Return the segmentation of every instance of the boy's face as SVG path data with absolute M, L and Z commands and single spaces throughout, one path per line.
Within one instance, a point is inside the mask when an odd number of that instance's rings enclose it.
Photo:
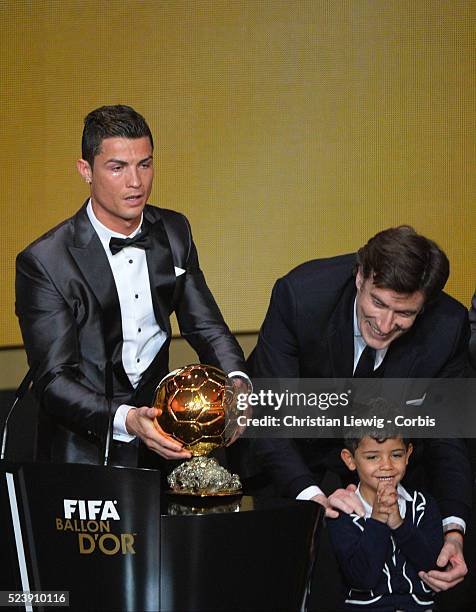
M 357 470 L 361 484 L 360 489 L 364 498 L 373 503 L 379 482 L 384 482 L 396 487 L 405 475 L 409 457 L 413 449 L 410 442 L 406 447 L 401 438 L 390 438 L 381 443 L 366 435 L 361 441 L 353 455 L 349 449 L 343 449 L 340 456 L 350 470 Z

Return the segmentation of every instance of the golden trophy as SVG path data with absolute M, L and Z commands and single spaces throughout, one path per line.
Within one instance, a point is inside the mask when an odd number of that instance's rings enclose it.
M 235 495 L 241 493 L 241 484 L 237 474 L 231 474 L 214 459 L 206 456 L 215 449 L 226 446 L 238 431 L 237 418 L 240 412 L 236 406 L 235 390 L 231 381 L 223 371 L 208 365 L 192 364 L 171 372 L 161 381 L 155 392 L 154 407 L 160 411 L 156 421 L 161 430 L 182 444 L 184 449 L 192 452 L 192 457 L 174 469 L 168 477 L 168 482 L 173 493 L 185 495 L 206 496 L 216 496 Z

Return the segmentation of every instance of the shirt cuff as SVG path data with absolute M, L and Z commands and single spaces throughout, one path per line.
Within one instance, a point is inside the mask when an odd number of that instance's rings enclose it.
M 298 500 L 310 500 L 316 495 L 325 495 L 321 489 L 316 485 L 313 485 L 308 487 L 299 493 L 296 498 Z
M 241 371 L 233 371 L 227 374 L 228 378 L 238 377 L 242 378 L 246 380 L 249 386 L 249 392 L 252 392 L 253 388 L 253 386 L 250 379 L 248 375 Z
M 462 528 L 462 533 L 465 534 L 466 528 L 466 524 L 464 520 L 460 518 L 455 516 L 454 516 L 444 518 L 442 522 L 443 526 L 443 531 L 444 533 L 449 530 L 454 528 L 458 529 L 458 526 Z
M 114 416 L 113 425 L 113 439 L 117 441 L 124 442 L 130 442 L 135 439 L 135 435 L 129 434 L 126 428 L 126 418 L 129 410 L 134 409 L 133 407 L 123 404 L 118 407 Z

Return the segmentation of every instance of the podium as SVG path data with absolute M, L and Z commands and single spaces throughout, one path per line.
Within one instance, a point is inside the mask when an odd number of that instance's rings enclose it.
M 14 583 L 16 590 L 43 591 L 68 591 L 70 610 L 134 610 L 159 611 L 160 523 L 160 497 L 159 474 L 155 471 L 73 464 L 32 464 L 2 465 L 0 489 L 2 532 L 6 521 L 12 566 L 16 568 Z M 10 505 L 6 509 L 6 498 Z
M 158 471 L 73 464 L 13 464 L 5 462 L 0 465 L 0 520 L 3 544 L 0 556 L 1 567 L 8 567 L 1 577 L 1 591 L 69 591 L 69 610 L 167 611 L 254 610 L 299 610 L 306 596 L 314 555 L 315 535 L 322 515 L 318 504 L 280 499 L 261 500 L 253 497 L 193 498 L 170 495 L 160 496 L 160 475 Z M 51 609 L 45 604 L 24 607 L 28 610 Z

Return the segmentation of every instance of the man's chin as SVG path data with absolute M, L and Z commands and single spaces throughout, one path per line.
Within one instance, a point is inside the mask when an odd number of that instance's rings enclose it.
M 380 350 L 385 349 L 394 341 L 398 334 L 392 334 L 381 338 L 373 336 L 367 335 L 363 337 L 367 345 L 376 350 Z
M 138 206 L 124 211 L 121 211 L 121 215 L 120 215 L 123 220 L 127 222 L 132 222 L 137 220 L 140 219 L 144 209 L 144 206 Z
M 127 217 L 134 218 L 141 214 L 142 214 L 142 212 L 145 207 L 145 201 L 138 201 L 138 202 L 131 204 L 130 204 L 121 211 L 124 216 Z

